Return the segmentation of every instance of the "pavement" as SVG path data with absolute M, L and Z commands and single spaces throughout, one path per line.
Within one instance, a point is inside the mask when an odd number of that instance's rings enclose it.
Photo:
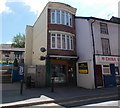
M 51 88 L 34 88 L 26 89 L 25 84 L 23 88 L 23 93 L 21 96 L 20 91 L 20 84 L 19 82 L 17 83 L 10 83 L 2 84 L 2 104 L 0 104 L 0 107 L 9 107 L 7 108 L 19 107 L 28 106 L 38 104 L 50 103 L 59 102 L 63 102 L 67 100 L 81 99 L 98 97 L 115 96 L 119 96 L 120 87 L 101 88 L 97 89 L 86 89 L 74 86 L 56 87 L 54 88 L 54 92 L 51 92 Z

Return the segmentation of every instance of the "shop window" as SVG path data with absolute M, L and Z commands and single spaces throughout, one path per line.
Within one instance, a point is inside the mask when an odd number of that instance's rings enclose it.
M 115 73 L 116 75 L 120 75 L 119 68 L 117 67 L 115 67 Z
M 9 57 L 8 53 L 7 55 L 6 53 L 5 57 Z
M 10 52 L 8 51 L 2 51 L 2 54 L 10 54 Z
M 106 75 L 110 75 L 111 74 L 110 71 L 110 66 L 108 65 L 103 65 L 103 74 Z
M 100 23 L 100 32 L 103 34 L 108 34 L 108 27 L 106 23 Z
M 51 66 L 51 70 L 52 74 L 51 72 L 51 78 L 53 75 L 55 79 L 55 83 L 65 83 L 66 81 L 66 76 L 65 65 L 60 65 L 54 64 Z

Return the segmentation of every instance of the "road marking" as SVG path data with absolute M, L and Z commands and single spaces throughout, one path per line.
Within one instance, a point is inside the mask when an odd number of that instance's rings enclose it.
M 112 98 L 117 96 L 119 95 L 114 95 L 105 97 L 104 96 L 102 97 L 98 97 L 96 98 L 97 97 L 88 99 L 79 100 L 75 100 L 67 102 L 61 102 L 58 104 L 70 104 L 80 102 L 89 101 L 99 99 L 108 98 Z

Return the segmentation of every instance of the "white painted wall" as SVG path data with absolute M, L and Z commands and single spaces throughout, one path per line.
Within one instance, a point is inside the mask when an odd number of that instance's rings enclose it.
M 32 63 L 32 55 L 33 51 L 32 53 L 33 43 L 33 27 L 31 26 L 26 26 L 26 34 L 25 47 L 25 65 L 31 65 Z
M 94 80 L 94 76 L 93 63 L 92 61 L 87 61 L 88 64 L 88 74 L 82 74 L 78 72 L 78 63 L 80 62 L 77 62 L 77 86 L 80 87 L 86 88 L 89 89 L 94 89 L 95 87 Z M 86 61 L 83 61 L 83 63 L 86 62 Z M 81 63 L 82 63 L 82 62 L 81 61 Z
M 78 73 L 78 69 L 77 72 L 77 85 L 80 87 L 88 88 L 92 89 L 95 88 L 94 82 L 94 78 L 93 61 L 93 48 L 91 29 L 91 23 L 90 19 L 89 21 L 85 19 L 79 18 L 74 19 L 76 20 L 76 34 L 77 50 L 77 54 L 79 57 L 79 58 L 78 62 L 82 62 L 84 61 L 88 62 L 89 73 L 87 74 L 82 74 Z M 93 33 L 95 41 L 94 40 L 95 44 L 95 53 L 97 54 L 101 54 L 102 56 L 103 52 L 102 49 L 102 45 L 101 38 L 105 38 L 109 39 L 111 52 L 111 55 L 119 55 L 118 52 L 118 25 L 113 23 L 101 21 L 96 20 L 98 21 L 95 21 L 95 23 L 93 23 Z M 108 31 L 109 33 L 108 35 L 104 34 L 101 34 L 100 31 L 100 22 L 105 23 L 107 23 L 108 27 Z
M 92 59 L 93 61 L 93 50 L 92 45 L 93 47 L 92 43 L 91 32 L 90 24 L 87 20 L 83 19 L 78 18 L 80 19 L 75 18 L 77 19 L 75 19 L 76 23 L 76 36 L 77 50 L 77 54 L 79 57 L 79 58 L 78 62 L 82 62 L 84 61 L 88 62 L 88 66 L 89 72 L 88 74 L 82 74 L 78 73 L 78 70 L 77 71 L 77 86 L 86 88 L 93 89 L 95 88 L 94 83 L 94 77 L 93 64 Z M 78 67 L 76 68 L 78 69 Z M 77 64 L 78 66 L 78 63 Z
M 93 26 L 94 30 L 95 45 L 96 53 L 97 54 L 103 54 L 102 49 L 102 47 L 101 38 L 105 38 L 109 39 L 110 45 L 111 55 L 118 55 L 118 47 L 119 49 L 118 44 L 118 25 L 113 23 L 106 22 L 100 21 L 96 21 Z M 108 25 L 108 33 L 110 34 L 101 34 L 100 31 L 100 22 L 105 23 Z
M 40 60 L 40 56 L 46 56 L 46 53 L 48 52 L 44 52 L 44 53 L 40 51 L 40 48 L 43 47 L 47 49 L 47 24 L 48 20 L 47 22 L 48 17 L 47 19 L 48 14 L 47 16 L 48 10 L 48 8 L 46 7 L 41 14 L 34 25 L 33 32 L 33 52 L 34 52 L 32 56 L 32 65 L 45 65 L 45 60 L 43 61 Z
M 79 19 L 81 18 L 77 19 L 78 18 L 75 19 L 76 23 L 76 42 L 77 46 L 76 44 L 77 48 L 77 55 L 81 58 L 79 58 L 78 62 L 81 61 L 91 61 L 92 60 L 92 56 L 93 50 L 92 46 L 91 31 L 89 24 L 89 22 L 88 21 L 84 19 Z

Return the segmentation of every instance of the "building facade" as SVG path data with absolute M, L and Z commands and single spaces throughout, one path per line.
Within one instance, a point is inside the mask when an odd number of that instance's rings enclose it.
M 119 25 L 120 23 L 120 18 L 117 18 L 113 17 L 109 20 L 99 19 L 101 18 L 87 17 L 76 17 L 75 21 L 76 23 L 76 31 L 77 51 L 77 56 L 79 56 L 79 59 L 77 65 L 77 85 L 81 87 L 95 89 L 93 88 L 105 87 L 116 86 L 116 84 L 120 84 L 120 68 L 119 64 L 120 58 L 120 53 L 119 55 L 120 48 L 118 47 L 119 33 L 118 33 L 120 29 Z
M 14 59 L 17 58 L 19 62 L 24 61 L 24 55 L 25 49 L 23 48 L 14 48 L 10 45 L 12 44 L 1 44 L 0 47 L 0 64 L 13 64 L 14 63 Z
M 59 85 L 74 84 L 76 84 L 76 61 L 78 57 L 77 58 L 76 47 L 76 42 L 75 23 L 75 17 L 76 9 L 68 5 L 62 3 L 54 2 L 49 2 L 44 9 L 33 26 L 27 26 L 26 29 L 26 44 L 25 63 L 27 65 L 37 65 L 42 66 L 43 70 L 42 73 L 43 77 L 41 78 L 39 77 L 38 79 L 43 81 L 43 84 L 39 85 L 46 86 L 50 86 L 51 82 L 51 77 L 55 76 L 55 83 Z
M 115 86 L 120 83 L 120 67 L 119 65 L 120 57 L 118 44 L 120 27 L 119 28 L 120 19 L 113 17 L 109 20 L 102 19 L 93 17 L 79 17 L 75 16 L 76 12 L 76 8 L 74 8 L 66 4 L 55 2 L 49 2 L 45 7 L 36 21 L 32 27 L 27 25 L 26 30 L 26 35 L 25 58 L 25 66 L 31 66 L 27 71 L 27 75 L 30 75 L 35 82 L 40 86 L 51 86 L 51 78 L 54 77 L 56 85 L 76 85 L 81 87 L 93 89 L 95 88 Z

